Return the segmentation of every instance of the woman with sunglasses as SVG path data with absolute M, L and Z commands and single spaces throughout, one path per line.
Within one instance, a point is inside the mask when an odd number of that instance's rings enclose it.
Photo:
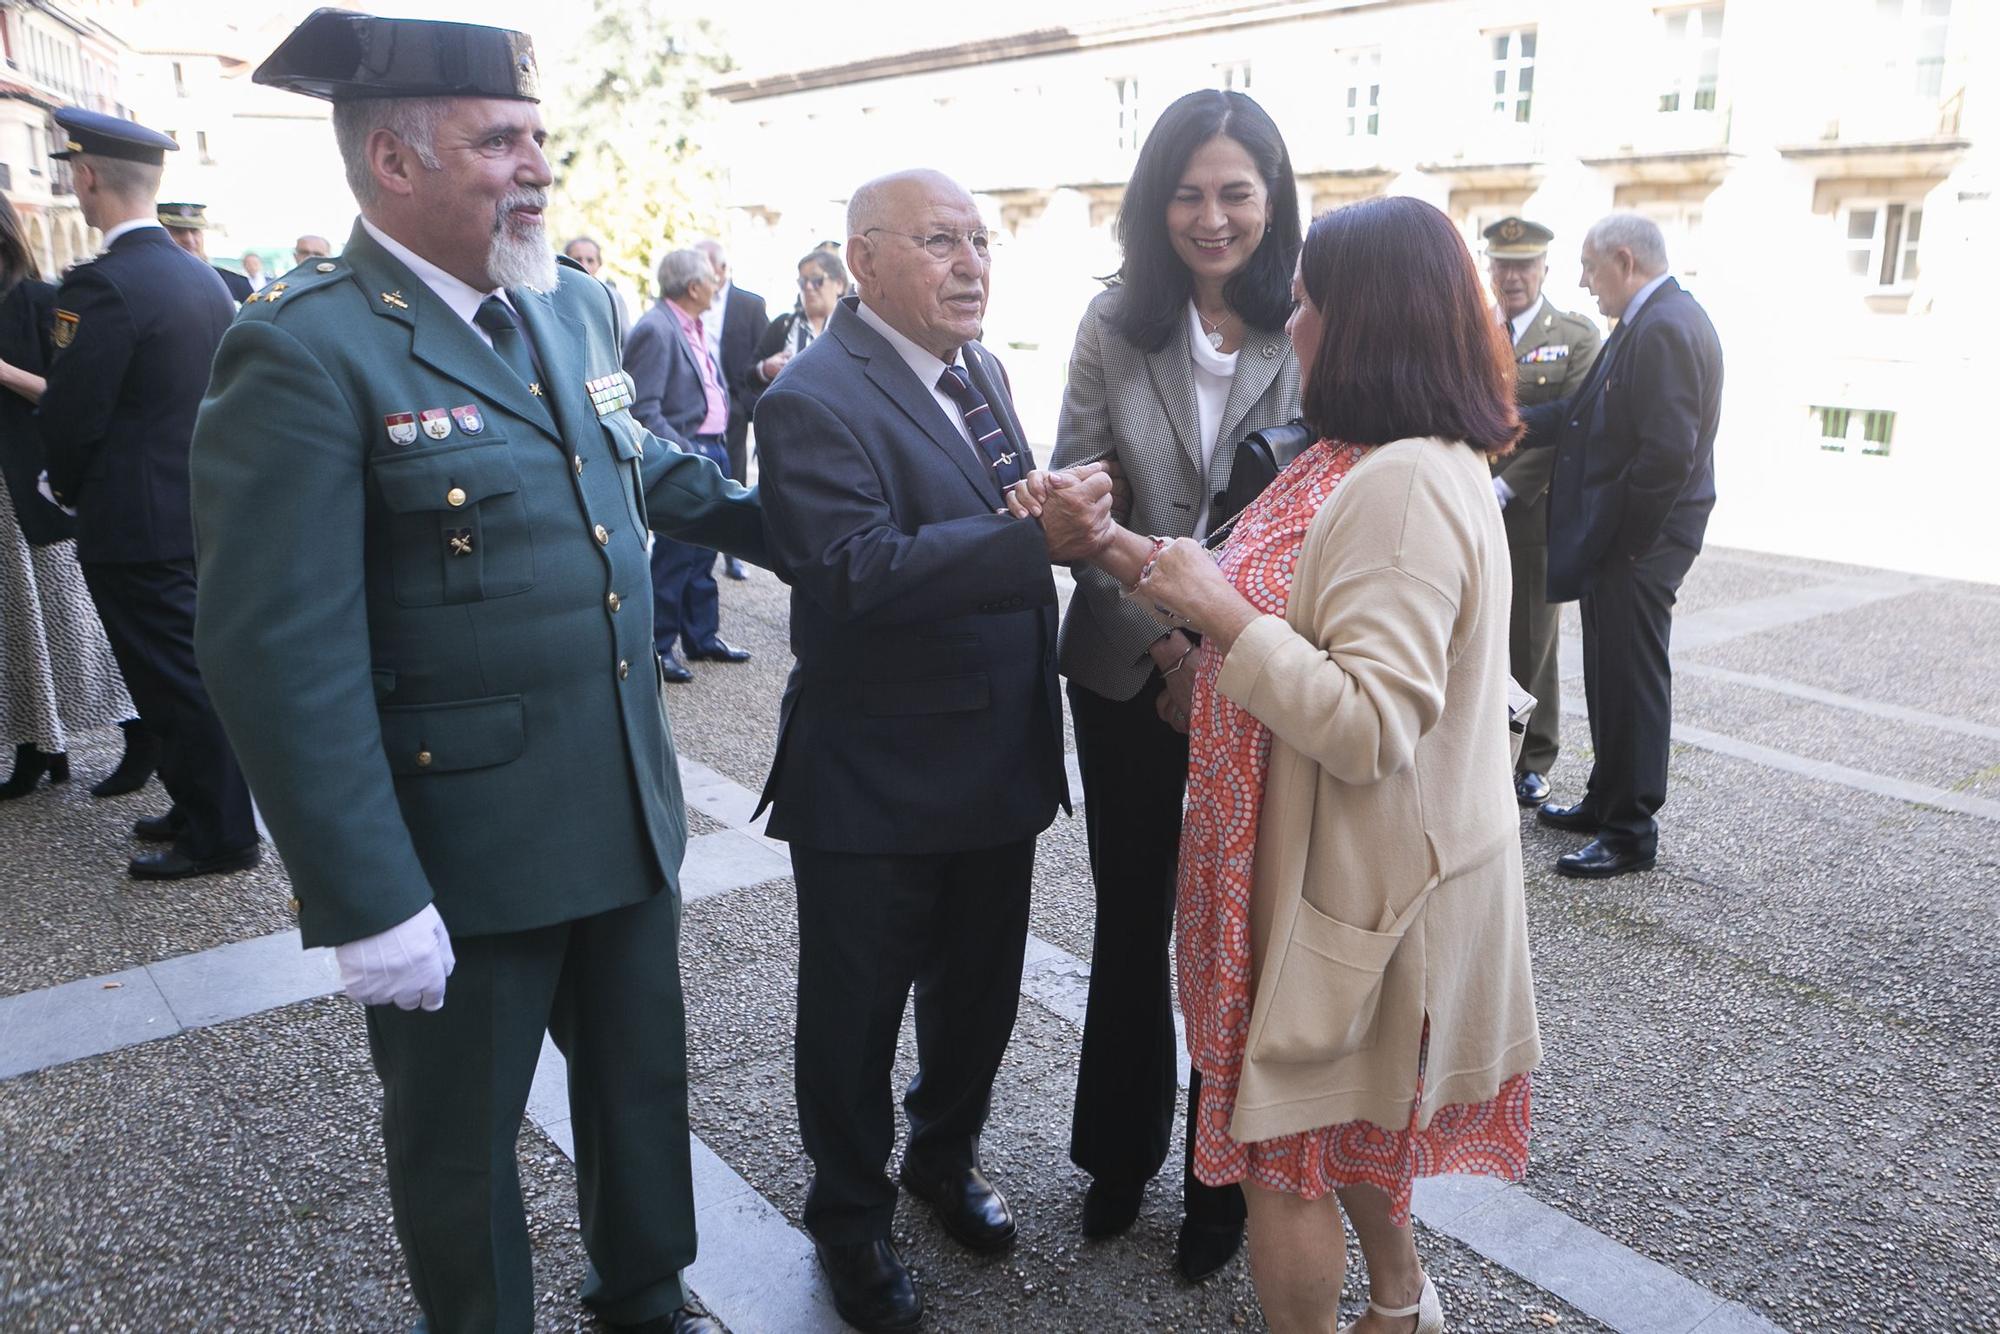
M 1141 531 L 1201 537 L 1209 527 L 1211 499 L 1227 485 L 1236 439 L 1298 415 L 1299 369 L 1284 328 L 1301 227 L 1290 156 L 1273 121 L 1244 94 L 1204 89 L 1178 99 L 1159 117 L 1140 152 L 1116 224 L 1123 259 L 1115 281 L 1090 303 L 1077 334 L 1051 467 L 1061 468 L 1114 459 L 1130 490 L 1130 522 Z M 1168 969 L 1191 694 L 1203 651 L 1185 630 L 1168 632 L 1121 598 L 1115 580 L 1083 567 L 1061 633 L 1060 657 L 1075 726 L 1097 910 L 1090 986 L 1072 1129 L 1071 1157 L 1092 1179 L 1084 1200 L 1082 1231 L 1093 1239 L 1126 1231 L 1170 1149 L 1177 1096 L 1177 1062 Z M 1185 1210 L 1174 1257 L 1184 1278 L 1199 1282 L 1224 1266 L 1241 1245 L 1243 1204 L 1238 1188 L 1203 1186 L 1187 1159 L 1182 1173 Z
M 754 402 L 792 359 L 824 331 L 825 325 L 848 286 L 848 274 L 838 255 L 826 249 L 816 249 L 798 262 L 798 303 L 792 311 L 773 319 L 754 350 L 747 384 Z

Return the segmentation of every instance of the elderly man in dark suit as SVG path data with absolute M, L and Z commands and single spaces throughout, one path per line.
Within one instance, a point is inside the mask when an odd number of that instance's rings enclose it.
M 707 348 L 703 320 L 712 300 L 717 278 L 707 257 L 697 249 L 681 249 L 664 256 L 658 269 L 661 300 L 635 323 L 625 344 L 624 365 L 635 385 L 634 415 L 651 431 L 727 469 L 726 432 L 731 408 L 723 374 Z M 658 537 L 652 556 L 655 643 L 664 679 L 681 684 L 693 679 L 689 660 L 746 662 L 752 654 L 723 640 L 719 632 L 719 596 L 714 576 L 715 550 Z
M 801 931 L 795 1077 L 802 1135 L 815 1171 L 803 1211 L 842 1317 L 863 1330 L 908 1329 L 921 1318 L 922 1300 L 888 1238 L 898 1192 L 882 1171 L 895 1138 L 889 1086 L 901 1016 L 914 983 L 920 1071 L 902 1099 L 911 1127 L 900 1179 L 965 1246 L 992 1251 L 1012 1243 L 1016 1224 L 980 1168 L 977 1143 L 1018 1005 L 1035 838 L 1067 800 L 1055 662 L 1056 592 L 1047 561 L 1075 559 L 1109 539 L 1109 476 L 1094 475 L 1042 521 L 1007 518 L 1001 491 L 1034 466 L 999 362 L 977 342 L 989 287 L 989 243 L 976 206 L 960 186 L 934 171 L 908 171 L 863 185 L 849 203 L 849 258 L 861 288 L 758 402 L 757 425 L 773 553 L 790 582 L 794 668 L 784 696 L 777 755 L 764 793 L 771 835 L 791 841 Z
M 727 253 L 719 241 L 708 237 L 695 246 L 710 259 L 718 284 L 703 326 L 713 356 L 721 369 L 731 401 L 731 418 L 726 434 L 731 476 L 740 482 L 747 480 L 747 441 L 756 397 L 748 374 L 754 362 L 754 352 L 770 323 L 765 297 L 734 283 Z
M 246 868 L 259 861 L 259 839 L 247 786 L 208 695 L 193 650 L 196 597 L 195 542 L 189 502 L 189 445 L 212 358 L 237 309 L 215 270 L 175 244 L 157 217 L 155 200 L 171 138 L 115 117 L 70 107 L 56 114 L 67 135 L 66 148 L 86 222 L 105 233 L 106 253 L 69 271 L 56 297 L 54 353 L 39 411 L 52 491 L 78 515 L 77 556 L 115 656 L 146 729 L 160 740 L 159 774 L 174 804 L 167 813 L 138 821 L 135 836 L 169 846 L 131 859 L 128 870 L 138 878 L 175 879 Z
M 1675 595 L 1700 548 L 1715 495 L 1713 448 L 1719 422 L 1723 369 L 1721 345 L 1704 310 L 1669 274 L 1664 241 L 1657 225 L 1635 213 L 1615 213 L 1593 225 L 1582 244 L 1582 281 L 1617 327 L 1580 390 L 1565 399 L 1528 408 L 1525 447 L 1556 450 L 1549 497 L 1548 600 L 1581 599 L 1585 679 L 1594 757 L 1586 793 L 1573 805 L 1544 804 L 1537 813 L 1543 824 L 1595 836 L 1585 847 L 1560 857 L 1555 869 L 1568 877 L 1601 878 L 1646 869 L 1655 862 L 1658 834 L 1654 814 L 1665 803 L 1671 719 L 1670 629 Z

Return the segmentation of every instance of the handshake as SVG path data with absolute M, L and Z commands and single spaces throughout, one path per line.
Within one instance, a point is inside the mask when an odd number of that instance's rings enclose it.
M 1113 459 L 1059 471 L 1036 470 L 1006 491 L 1007 512 L 1016 518 L 1036 519 L 1041 524 L 1052 563 L 1069 563 L 1087 560 L 1101 553 L 1114 539 L 1118 522 L 1129 510 L 1129 490 Z

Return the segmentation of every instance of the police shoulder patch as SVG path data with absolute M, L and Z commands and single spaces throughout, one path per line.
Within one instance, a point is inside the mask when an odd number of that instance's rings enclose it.
M 54 346 L 59 349 L 68 348 L 72 343 L 81 318 L 75 313 L 58 308 L 54 313 L 54 324 L 52 332 Z

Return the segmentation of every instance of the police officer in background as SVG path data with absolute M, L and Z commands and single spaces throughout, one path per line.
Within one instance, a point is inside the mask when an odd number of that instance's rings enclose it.
M 1547 540 L 1547 498 L 1554 461 L 1554 450 L 1521 451 L 1493 461 L 1493 487 L 1503 510 L 1512 563 L 1512 609 L 1509 641 L 1511 674 L 1537 700 L 1516 769 L 1516 799 L 1524 806 L 1539 806 L 1551 794 L 1547 776 L 1557 758 L 1560 735 L 1559 613 L 1546 599 Z M 1500 319 L 1507 327 L 1517 366 L 1517 400 L 1522 408 L 1567 397 L 1583 383 L 1600 349 L 1599 332 L 1589 319 L 1554 308 L 1541 294 L 1548 269 L 1546 251 L 1555 234 L 1546 227 L 1511 215 L 1484 229 L 1489 277 Z
M 670 448 L 632 418 L 607 289 L 554 251 L 543 222 L 551 179 L 529 38 L 496 28 L 321 10 L 306 19 L 253 74 L 255 82 L 333 101 L 333 130 L 361 215 L 340 257 L 307 263 L 247 302 L 219 350 L 194 445 L 194 510 L 203 564 L 197 647 L 291 875 L 304 945 L 333 946 L 346 991 L 366 1008 L 372 1061 L 381 1080 L 390 1200 L 414 1295 L 431 1334 L 518 1334 L 534 1327 L 533 1275 L 515 1143 L 546 1031 L 566 1055 L 582 1237 L 590 1262 L 581 1298 L 615 1328 L 674 1334 L 715 1328 L 689 1307 L 682 1272 L 695 1256 L 677 887 L 686 823 L 652 637 L 646 529 L 762 560 L 759 502 L 704 457 Z
M 185 250 L 208 263 L 206 232 L 211 225 L 205 215 L 205 205 L 197 203 L 174 202 L 159 204 L 157 216 L 173 240 Z M 247 275 L 217 265 L 210 265 L 223 281 L 232 299 L 240 303 L 247 299 L 257 287 Z
M 69 160 L 86 224 L 103 232 L 105 252 L 67 272 L 56 298 L 53 358 L 39 412 L 52 494 L 77 513 L 77 555 L 116 659 L 145 726 L 160 742 L 159 774 L 174 804 L 169 812 L 137 822 L 136 836 L 172 846 L 133 858 L 128 869 L 136 878 L 173 879 L 246 868 L 259 860 L 259 840 L 247 788 L 203 685 L 193 649 L 196 586 L 189 492 L 190 439 L 213 355 L 236 310 L 215 270 L 175 246 L 157 219 L 155 202 L 170 137 L 112 116 L 66 107 L 55 115 L 68 140 L 54 157 Z

